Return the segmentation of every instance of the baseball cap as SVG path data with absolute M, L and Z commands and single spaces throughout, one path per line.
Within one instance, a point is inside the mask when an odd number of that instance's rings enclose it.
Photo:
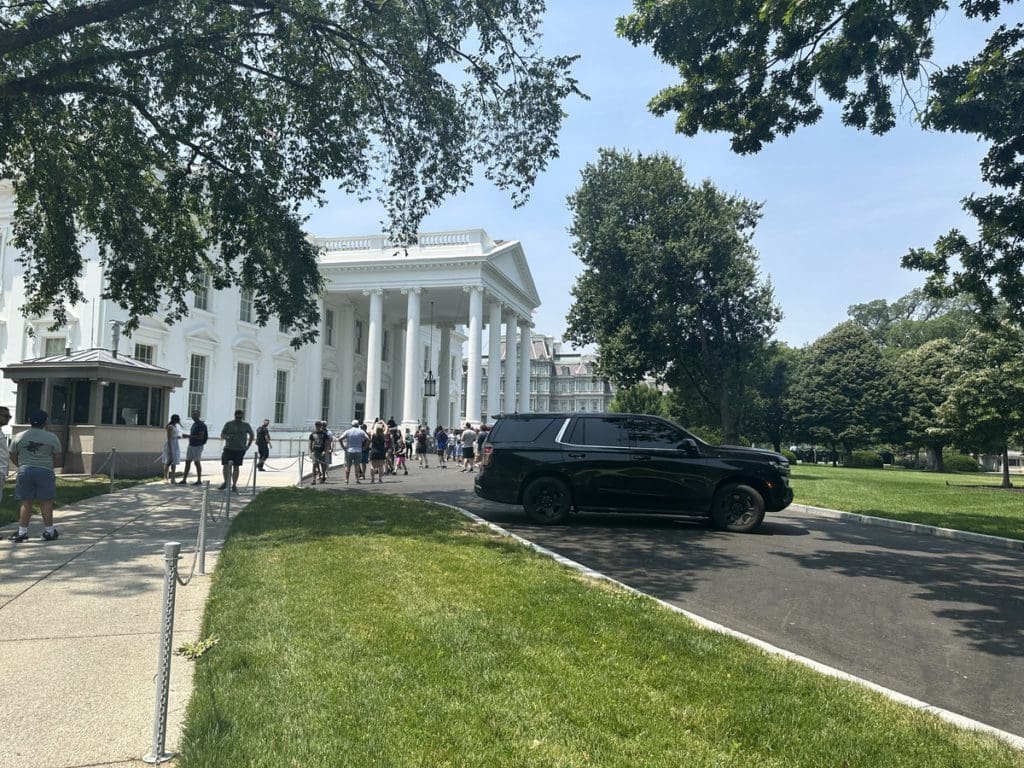
M 354 420 L 351 422 L 351 426 L 356 427 L 358 427 L 360 422 L 358 420 Z
M 42 410 L 35 410 L 29 416 L 29 425 L 35 427 L 43 426 L 48 420 L 48 414 Z

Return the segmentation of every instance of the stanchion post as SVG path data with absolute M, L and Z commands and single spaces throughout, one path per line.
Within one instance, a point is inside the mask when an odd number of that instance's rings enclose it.
M 224 501 L 225 517 L 226 520 L 230 520 L 231 510 L 231 500 L 232 488 L 230 484 L 225 486 L 225 497 Z
M 112 447 L 110 459 L 111 463 L 110 472 L 110 493 L 114 492 L 116 464 L 116 447 Z
M 142 758 L 144 762 L 158 764 L 173 759 L 174 754 L 166 751 L 168 700 L 171 658 L 173 639 L 174 610 L 176 594 L 177 566 L 181 545 L 177 542 L 169 542 L 164 545 L 165 573 L 163 589 L 163 605 L 162 626 L 156 682 L 155 710 L 153 724 L 151 752 Z
M 303 475 L 304 474 L 303 470 L 304 454 L 299 451 L 298 458 L 298 464 L 299 472 L 298 483 L 298 487 L 301 488 L 302 487 Z
M 256 494 L 257 476 L 258 471 L 257 466 L 257 456 L 254 454 L 253 459 L 252 476 L 253 480 L 252 485 L 252 495 L 254 498 Z
M 198 543 L 198 571 L 200 575 L 206 575 L 205 566 L 206 523 L 208 514 L 209 494 L 210 481 L 205 481 L 203 488 L 201 511 L 199 526 Z

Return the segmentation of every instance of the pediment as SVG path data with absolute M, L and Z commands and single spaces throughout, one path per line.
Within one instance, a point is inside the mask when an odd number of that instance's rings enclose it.
M 503 276 L 509 281 L 520 288 L 532 302 L 534 306 L 539 306 L 541 302 L 524 253 L 521 245 L 517 240 L 501 245 L 489 254 L 487 258 L 488 265 Z
M 215 345 L 220 344 L 220 339 L 211 326 L 204 324 L 191 329 L 183 335 L 188 342 L 210 345 Z

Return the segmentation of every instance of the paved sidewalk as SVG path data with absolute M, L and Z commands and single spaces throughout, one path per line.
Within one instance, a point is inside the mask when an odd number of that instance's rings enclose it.
M 164 570 L 163 545 L 170 540 L 182 542 L 181 575 L 186 578 L 192 565 L 202 493 L 201 487 L 153 483 L 90 499 L 54 513 L 61 536 L 57 542 L 42 542 L 39 514 L 33 515 L 30 540 L 19 545 L 6 541 L 15 526 L 0 528 L 0 664 L 4 677 L 0 689 L 0 768 L 59 768 L 142 765 L 141 758 L 150 751 Z M 187 588 L 178 586 L 173 647 L 197 638 L 210 580 L 197 574 Z M 167 748 L 175 750 L 191 687 L 192 663 L 176 655 L 172 660 Z M 294 459 L 275 459 L 267 465 L 280 471 L 258 472 L 258 488 L 295 485 L 299 477 Z M 207 525 L 207 574 L 211 573 L 227 526 L 223 520 Z M 247 492 L 232 494 L 232 514 L 251 500 L 251 484 Z M 251 476 L 251 462 L 246 462 L 239 481 Z M 213 493 L 213 512 L 219 510 L 221 493 Z M 211 457 L 208 469 L 221 468 Z

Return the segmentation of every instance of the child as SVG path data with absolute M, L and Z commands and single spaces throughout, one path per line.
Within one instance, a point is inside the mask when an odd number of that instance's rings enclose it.
M 406 443 L 402 440 L 398 440 L 395 444 L 394 454 L 395 458 L 395 474 L 397 475 L 398 469 L 402 470 L 404 475 L 409 475 L 406 466 L 406 458 L 407 450 Z

